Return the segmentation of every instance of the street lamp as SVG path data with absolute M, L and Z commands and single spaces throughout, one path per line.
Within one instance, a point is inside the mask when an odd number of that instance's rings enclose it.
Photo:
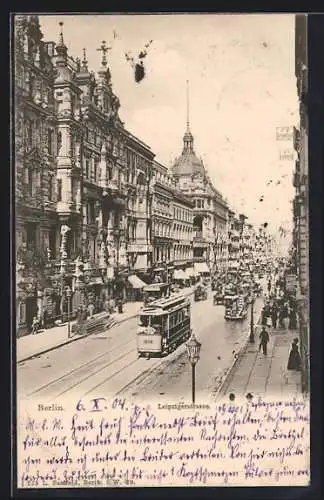
M 250 327 L 250 335 L 249 339 L 250 343 L 254 343 L 255 342 L 254 331 L 254 307 L 255 297 L 253 293 L 251 299 L 251 308 Z
M 201 347 L 201 343 L 197 341 L 193 332 L 192 332 L 191 336 L 186 345 L 189 361 L 191 363 L 192 369 L 192 403 L 195 404 L 195 366 L 199 359 L 199 355 Z
M 68 338 L 70 338 L 70 309 L 71 303 L 70 304 L 71 294 L 72 293 L 70 287 L 68 286 L 66 290 L 67 304 L 68 309 L 67 314 L 68 332 Z

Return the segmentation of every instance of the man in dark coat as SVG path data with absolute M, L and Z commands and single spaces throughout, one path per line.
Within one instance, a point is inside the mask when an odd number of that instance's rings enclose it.
M 272 326 L 275 330 L 277 326 L 277 308 L 276 304 L 273 304 L 271 311 L 271 314 Z
M 260 335 L 260 341 L 259 350 L 260 350 L 262 346 L 263 354 L 266 355 L 267 355 L 267 345 L 269 341 L 270 340 L 269 335 L 265 327 L 263 325 Z

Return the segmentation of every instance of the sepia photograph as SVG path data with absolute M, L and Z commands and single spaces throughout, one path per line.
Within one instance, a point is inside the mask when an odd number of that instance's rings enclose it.
M 13 153 L 15 220 L 15 263 L 16 267 L 15 328 L 12 338 L 15 355 L 17 418 L 17 488 L 42 488 L 88 486 L 248 485 L 307 485 L 309 481 L 309 306 L 308 119 L 305 101 L 308 89 L 307 14 L 47 14 L 12 14 Z

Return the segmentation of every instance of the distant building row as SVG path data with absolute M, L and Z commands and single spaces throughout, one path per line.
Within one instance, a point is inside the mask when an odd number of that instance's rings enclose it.
M 157 274 L 163 279 L 174 279 L 179 269 L 187 274 L 225 270 L 229 264 L 237 267 L 242 260 L 253 260 L 265 247 L 251 225 L 246 224 L 244 216 L 237 220 L 220 193 L 214 188 L 201 160 L 197 158 L 189 125 L 183 139 L 183 151 L 170 170 L 155 161 L 155 155 L 148 146 L 129 132 L 119 118 L 120 101 L 113 91 L 106 55 L 107 49 L 103 42 L 101 66 L 96 75 L 89 70 L 85 52 L 82 60 L 70 58 L 61 32 L 58 44 L 43 41 L 37 15 L 18 15 L 15 24 L 15 148 L 16 204 L 17 318 L 18 332 L 27 332 L 34 315 L 58 318 L 66 309 L 66 291 L 68 286 L 73 292 L 72 310 L 89 300 L 95 300 L 99 309 L 109 296 L 125 295 L 134 275 L 146 282 L 153 281 Z

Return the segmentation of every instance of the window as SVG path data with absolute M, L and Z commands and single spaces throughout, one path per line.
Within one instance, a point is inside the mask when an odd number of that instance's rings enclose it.
M 51 258 L 54 259 L 56 258 L 56 230 L 55 228 L 51 228 L 49 231 L 49 246 Z
M 59 131 L 57 135 L 57 156 L 59 156 L 60 155 L 60 151 L 62 146 L 62 133 Z
M 52 129 L 48 129 L 47 138 L 47 142 L 48 154 L 51 155 L 53 154 L 53 136 L 54 134 Z
M 62 201 L 62 179 L 57 179 L 57 202 Z
M 26 143 L 28 147 L 32 147 L 33 143 L 33 132 L 32 121 L 29 119 L 27 119 L 26 122 Z
M 49 175 L 48 180 L 48 197 L 49 201 L 52 201 L 53 197 L 53 180 L 52 175 Z
M 32 223 L 27 223 L 26 228 L 26 241 L 27 249 L 35 249 L 36 247 L 36 224 Z
M 95 203 L 93 202 L 89 202 L 88 207 L 88 224 L 94 224 L 95 222 Z
M 33 178 L 32 171 L 31 169 L 27 167 L 25 170 L 25 183 L 27 187 L 27 192 L 31 197 L 33 194 Z
M 89 177 L 90 162 L 89 158 L 86 158 L 85 161 L 85 176 L 87 180 Z
M 98 160 L 95 159 L 94 162 L 94 183 L 97 183 L 98 179 L 97 177 L 98 175 Z

